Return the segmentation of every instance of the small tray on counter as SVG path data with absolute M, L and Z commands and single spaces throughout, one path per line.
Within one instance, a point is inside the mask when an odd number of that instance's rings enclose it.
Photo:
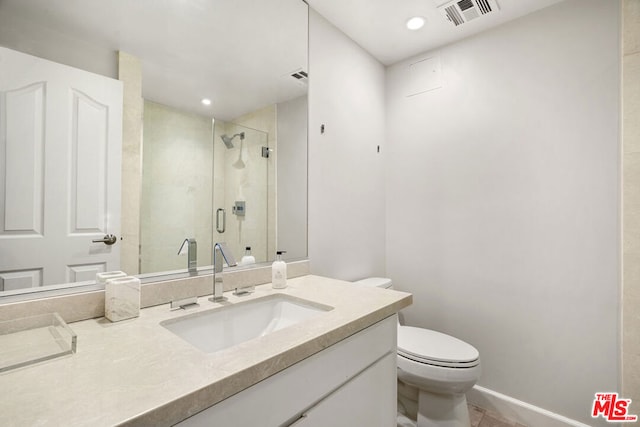
M 62 356 L 76 353 L 77 336 L 57 313 L 45 314 L 15 319 L 0 322 L 0 372 L 3 372 Z

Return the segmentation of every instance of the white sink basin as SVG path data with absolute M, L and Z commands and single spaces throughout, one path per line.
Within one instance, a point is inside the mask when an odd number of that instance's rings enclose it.
M 276 294 L 269 296 L 188 315 L 179 318 L 162 321 L 161 325 L 178 336 L 206 353 L 216 352 L 287 327 L 322 314 L 334 308 L 282 294 Z

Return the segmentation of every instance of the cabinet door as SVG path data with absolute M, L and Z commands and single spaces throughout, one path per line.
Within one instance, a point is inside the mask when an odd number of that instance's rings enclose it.
M 396 424 L 396 354 L 392 353 L 387 355 L 337 390 L 308 411 L 291 426 L 298 427 L 351 427 L 356 426 L 379 427 L 388 427 Z

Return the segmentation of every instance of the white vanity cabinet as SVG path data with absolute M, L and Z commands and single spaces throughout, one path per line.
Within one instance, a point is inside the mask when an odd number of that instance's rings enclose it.
M 259 426 L 264 427 L 275 426 L 316 427 L 322 426 L 343 427 L 350 426 L 387 427 L 396 423 L 396 350 L 397 316 L 393 315 L 319 352 L 201 412 L 179 423 L 180 427 L 219 426 L 250 427 Z
M 303 414 L 291 427 L 319 427 L 390 426 L 395 425 L 396 413 L 395 393 L 396 381 L 396 354 L 389 353 L 373 365 L 345 384 Z M 390 389 L 394 391 L 393 395 L 389 397 Z

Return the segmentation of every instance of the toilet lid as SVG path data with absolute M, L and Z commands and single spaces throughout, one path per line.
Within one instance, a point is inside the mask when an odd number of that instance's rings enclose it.
M 354 283 L 364 286 L 384 288 L 390 288 L 392 284 L 392 280 L 388 278 L 376 277 L 370 277 L 365 279 L 359 280 Z
M 426 329 L 407 326 L 398 326 L 398 354 L 419 362 L 427 363 L 442 366 L 451 366 L 468 367 L 477 365 L 479 354 L 478 350 L 466 342 L 442 333 Z

